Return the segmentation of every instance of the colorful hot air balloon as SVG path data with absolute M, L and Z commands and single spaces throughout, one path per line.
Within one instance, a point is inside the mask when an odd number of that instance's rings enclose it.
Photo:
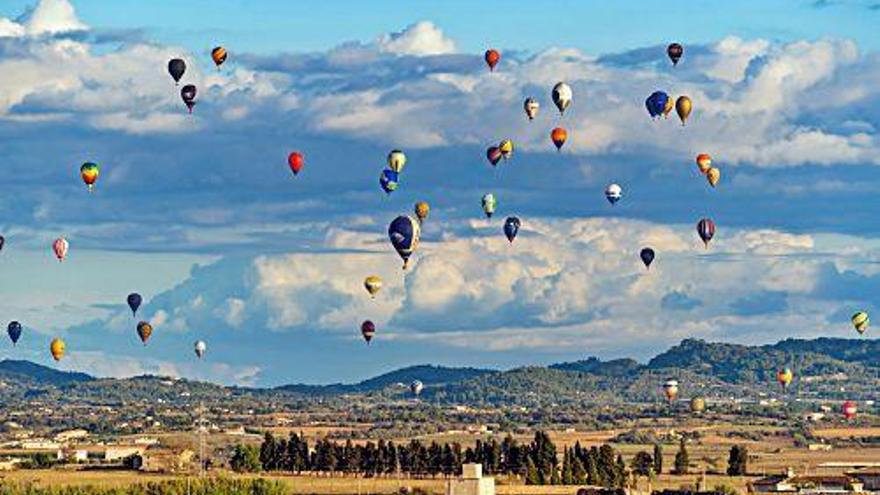
M 98 165 L 92 162 L 86 162 L 81 166 L 80 171 L 83 182 L 87 185 L 89 192 L 93 191 L 94 185 L 99 175 L 99 169 Z
M 695 413 L 700 413 L 704 411 L 706 406 L 705 399 L 700 397 L 696 397 L 691 399 L 690 404 L 690 410 Z
M 145 346 L 153 331 L 153 328 L 151 324 L 145 321 L 140 321 L 137 325 L 136 330 L 139 338 Z
M 421 201 L 414 204 L 414 212 L 420 224 L 424 222 L 428 215 L 430 210 L 430 207 L 428 203 L 423 201 Z
M 868 329 L 870 322 L 868 313 L 863 311 L 859 311 L 852 316 L 851 320 L 854 327 L 859 334 L 862 334 Z
M 523 104 L 524 110 L 530 121 L 534 119 L 537 115 L 540 108 L 540 104 L 535 98 L 529 97 L 525 99 Z
M 685 96 L 680 96 L 676 101 L 675 105 L 676 111 L 682 123 L 682 126 L 684 126 L 692 110 L 692 103 L 689 97 Z
M 552 99 L 554 103 L 559 110 L 560 114 L 562 115 L 572 102 L 573 94 L 570 86 L 563 82 L 559 82 L 553 87 L 552 94 Z
M 495 198 L 492 193 L 487 193 L 482 197 L 481 202 L 482 207 L 485 214 L 487 218 L 491 218 L 496 208 L 497 203 Z
M 381 290 L 382 286 L 382 279 L 378 276 L 372 275 L 365 278 L 364 283 L 365 288 L 372 298 Z
M 669 115 L 674 108 L 674 104 L 673 100 L 671 98 L 667 99 L 667 100 L 662 112 L 664 119 L 667 119 Z
M 180 80 L 185 72 L 186 68 L 186 64 L 183 59 L 176 58 L 172 59 L 168 62 L 168 71 L 171 76 L 174 80 L 176 85 Z
M 622 187 L 615 183 L 607 185 L 605 192 L 606 199 L 613 205 L 617 203 L 622 197 Z
M 711 219 L 707 218 L 703 218 L 697 222 L 696 230 L 699 236 L 704 243 L 704 247 L 708 248 L 708 244 L 712 239 L 715 233 L 715 224 Z
M 787 389 L 788 385 L 792 382 L 794 377 L 793 373 L 791 369 L 786 367 L 777 371 L 776 377 L 777 381 L 781 386 L 784 392 Z
M 502 156 L 505 160 L 510 158 L 513 152 L 514 147 L 513 142 L 509 139 L 504 139 L 499 144 L 498 148 Z
M 203 358 L 206 352 L 207 348 L 206 344 L 203 340 L 199 340 L 194 343 L 194 352 L 199 359 Z
M 669 402 L 673 402 L 676 398 L 679 390 L 677 381 L 671 379 L 666 381 L 663 385 L 663 390 L 666 397 Z
M 380 176 L 380 185 L 384 192 L 389 195 L 398 188 L 398 179 L 399 177 L 397 173 L 389 169 L 385 169 Z
M 662 115 L 669 100 L 669 96 L 663 91 L 655 91 L 646 99 L 645 104 L 651 118 L 655 119 Z
M 373 337 L 376 331 L 375 324 L 369 320 L 365 320 L 361 325 L 361 332 L 363 337 L 365 341 L 369 344 Z
M 389 226 L 388 231 L 389 238 L 392 245 L 404 262 L 403 269 L 407 268 L 409 259 L 413 252 L 418 248 L 420 232 L 418 221 L 408 216 L 399 216 L 393 220 Z
M 22 325 L 17 321 L 12 321 L 8 324 L 7 331 L 8 335 L 14 346 L 16 345 L 22 335 L 23 329 Z
M 410 389 L 413 394 L 417 397 L 420 395 L 424 388 L 424 387 L 423 383 L 419 380 L 414 380 L 410 385 Z
M 714 167 L 710 167 L 706 173 L 707 180 L 712 187 L 714 188 L 718 183 L 720 181 L 721 175 L 720 169 Z
M 294 151 L 289 154 L 288 159 L 288 164 L 291 171 L 296 175 L 301 171 L 304 166 L 304 156 L 301 152 Z
M 197 92 L 196 86 L 192 84 L 186 84 L 181 90 L 181 98 L 185 104 L 188 109 L 188 111 L 191 115 L 194 105 L 197 104 L 195 100 Z
M 710 170 L 712 161 L 710 154 L 702 153 L 697 155 L 696 159 L 696 163 L 700 172 L 703 174 L 705 174 Z
M 645 247 L 640 252 L 640 258 L 646 267 L 646 269 L 649 269 L 651 265 L 655 258 L 655 251 L 649 247 Z
M 54 241 L 52 247 L 54 253 L 59 262 L 63 261 L 66 257 L 69 249 L 69 243 L 64 237 L 60 237 Z
M 487 158 L 491 165 L 495 166 L 499 163 L 502 158 L 502 154 L 500 150 L 497 146 L 492 146 L 487 149 Z
M 561 151 L 562 146 L 564 145 L 568 137 L 567 132 L 563 127 L 557 127 L 551 130 L 550 136 L 553 143 L 557 148 L 557 151 Z
M 852 420 L 857 414 L 857 405 L 854 401 L 848 400 L 843 403 L 842 408 L 843 415 L 846 420 Z
M 217 46 L 212 50 L 211 55 L 213 61 L 217 67 L 219 69 L 222 64 L 226 61 L 228 54 L 225 48 L 221 46 Z
M 60 361 L 65 354 L 66 348 L 64 341 L 59 338 L 54 338 L 50 344 L 50 352 L 52 356 L 55 361 Z
M 683 54 L 683 46 L 678 43 L 671 43 L 667 48 L 667 54 L 669 58 L 672 62 L 675 67 Z
M 136 293 L 132 293 L 127 296 L 126 300 L 128 305 L 132 312 L 133 316 L 135 316 L 138 309 L 142 303 L 142 298 L 140 294 Z
M 406 164 L 407 159 L 405 154 L 401 150 L 395 149 L 390 152 L 387 157 L 388 168 L 393 171 L 397 173 L 401 173 L 403 169 Z
M 490 72 L 495 70 L 494 69 L 499 61 L 501 57 L 500 53 L 494 49 L 488 49 L 484 55 L 484 59 L 486 63 L 490 69 Z
M 503 228 L 505 235 L 511 244 L 516 237 L 521 226 L 521 220 L 517 217 L 508 217 L 505 221 Z

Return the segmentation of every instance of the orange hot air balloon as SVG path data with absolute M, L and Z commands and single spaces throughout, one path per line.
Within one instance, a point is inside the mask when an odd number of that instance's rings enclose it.
M 225 48 L 221 46 L 217 46 L 212 50 L 211 55 L 213 61 L 217 67 L 219 69 L 222 64 L 226 61 L 228 54 Z
M 794 377 L 791 368 L 780 369 L 777 373 L 776 378 L 782 387 L 784 392 L 786 390 L 788 385 L 792 382 Z
M 484 55 L 484 59 L 486 63 L 490 69 L 490 71 L 494 71 L 494 69 L 501 57 L 500 53 L 494 49 L 488 49 Z
M 304 157 L 302 153 L 298 152 L 291 152 L 288 157 L 288 163 L 290 168 L 292 172 L 296 175 L 300 172 L 304 165 Z
M 50 348 L 50 352 L 52 356 L 55 361 L 60 361 L 63 356 L 64 356 L 66 348 L 65 343 L 60 338 L 56 338 L 51 341 Z
M 137 324 L 136 330 L 139 337 L 143 344 L 146 345 L 150 337 L 153 332 L 153 328 L 151 324 L 145 321 L 142 321 Z
M 697 155 L 696 159 L 696 163 L 700 172 L 703 174 L 707 173 L 711 167 L 712 160 L 710 154 L 702 153 Z
M 564 128 L 558 127 L 552 130 L 550 135 L 551 139 L 556 147 L 559 152 L 566 141 L 568 136 L 567 132 Z
M 706 174 L 707 180 L 713 188 L 717 185 L 720 180 L 721 174 L 720 170 L 718 168 L 710 167 Z
M 97 181 L 99 174 L 99 169 L 98 165 L 92 162 L 86 162 L 81 166 L 80 171 L 83 182 L 87 185 L 89 192 L 93 191 L 95 182 Z

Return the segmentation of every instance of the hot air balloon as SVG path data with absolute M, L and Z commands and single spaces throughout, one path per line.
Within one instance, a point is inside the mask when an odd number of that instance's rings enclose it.
M 185 104 L 188 109 L 188 111 L 191 115 L 193 107 L 196 103 L 195 99 L 197 92 L 196 86 L 192 84 L 186 84 L 181 90 L 181 98 Z
M 696 230 L 699 236 L 704 243 L 704 247 L 708 248 L 708 244 L 712 239 L 715 233 L 715 224 L 711 219 L 707 218 L 703 218 L 697 222 Z
M 788 385 L 792 382 L 794 377 L 791 369 L 786 367 L 777 371 L 776 377 L 777 381 L 782 387 L 783 391 L 785 391 Z
M 14 346 L 15 346 L 20 338 L 23 331 L 22 325 L 17 321 L 13 321 L 8 324 L 7 331 L 8 335 Z
M 203 340 L 199 340 L 194 343 L 194 351 L 197 357 L 200 359 L 205 355 L 207 348 L 206 344 Z
M 132 293 L 127 296 L 126 300 L 128 305 L 132 312 L 133 316 L 135 316 L 138 309 L 142 303 L 142 298 L 140 294 L 136 293 Z
M 712 187 L 714 188 L 720 180 L 721 174 L 720 169 L 714 167 L 710 167 L 706 173 L 707 180 Z
M 98 165 L 92 162 L 86 162 L 81 166 L 80 171 L 81 177 L 83 181 L 87 186 L 89 191 L 93 191 L 94 185 L 99 175 L 99 169 Z
M 186 64 L 183 59 L 176 58 L 172 59 L 168 62 L 168 71 L 171 76 L 174 80 L 176 85 L 180 80 L 185 72 L 186 68 Z
M 153 331 L 153 328 L 151 324 L 145 321 L 140 321 L 137 325 L 136 330 L 139 338 L 145 346 Z
M 533 120 L 537 115 L 540 109 L 540 105 L 538 101 L 531 97 L 525 99 L 523 106 L 525 112 L 529 119 L 529 120 Z
M 843 415 L 846 420 L 850 420 L 854 418 L 857 414 L 857 405 L 854 401 L 848 400 L 843 403 L 842 408 Z
M 1 235 L 0 236 L 0 250 L 1 252 L 5 244 L 5 237 Z
M 696 163 L 700 172 L 706 174 L 710 170 L 712 161 L 710 154 L 702 153 L 697 155 L 696 159 Z
M 361 332 L 363 337 L 365 341 L 369 344 L 372 339 L 374 335 L 376 330 L 375 325 L 372 321 L 366 319 L 361 325 Z
M 59 262 L 63 261 L 66 257 L 69 249 L 69 243 L 64 237 L 60 237 L 54 241 L 52 247 L 53 251 Z
M 567 132 L 564 128 L 560 127 L 556 127 L 551 131 L 550 136 L 553 143 L 557 148 L 557 151 L 561 151 L 561 148 L 565 143 L 568 137 Z
M 487 158 L 491 165 L 495 166 L 499 163 L 502 158 L 502 154 L 500 150 L 497 146 L 492 146 L 487 149 Z
M 395 149 L 388 154 L 387 159 L 388 168 L 393 171 L 397 173 L 401 173 L 406 163 L 407 158 L 405 154 L 401 150 Z
M 64 356 L 66 348 L 64 341 L 59 338 L 54 338 L 50 344 L 50 352 L 52 356 L 55 361 L 60 361 L 63 356 Z
M 505 221 L 504 227 L 503 228 L 505 235 L 511 244 L 516 237 L 521 226 L 521 220 L 517 217 L 508 217 Z
M 691 399 L 690 404 L 690 410 L 695 413 L 700 413 L 704 411 L 706 406 L 705 399 L 700 397 L 696 397 Z
M 380 185 L 383 190 L 389 195 L 398 188 L 398 177 L 399 177 L 397 173 L 388 169 L 385 169 L 380 176 Z
M 514 147 L 513 142 L 509 139 L 503 139 L 499 145 L 498 148 L 502 156 L 505 160 L 510 158 L 512 154 Z
M 646 99 L 645 104 L 651 118 L 655 119 L 664 113 L 669 97 L 664 91 L 655 91 Z
M 675 67 L 683 54 L 683 46 L 678 43 L 671 43 L 667 48 L 667 54 Z
M 666 381 L 663 385 L 664 394 L 669 402 L 673 402 L 676 398 L 678 393 L 678 381 L 670 379 Z
M 487 193 L 482 197 L 481 202 L 482 207 L 485 214 L 487 218 L 491 218 L 496 208 L 497 203 L 495 198 L 492 193 Z
M 217 46 L 212 50 L 211 55 L 213 61 L 217 67 L 219 69 L 222 64 L 226 61 L 228 54 L 225 48 L 221 46 Z
M 418 219 L 420 224 L 424 222 L 428 215 L 430 210 L 430 207 L 428 203 L 423 201 L 421 201 L 414 204 L 414 212 Z
M 424 388 L 424 387 L 423 383 L 419 380 L 414 380 L 410 385 L 410 389 L 413 394 L 417 397 L 420 395 Z
M 622 197 L 622 187 L 615 183 L 607 185 L 605 192 L 606 199 L 613 205 L 617 203 Z
M 559 110 L 561 115 L 565 113 L 564 112 L 571 104 L 573 96 L 572 91 L 570 86 L 563 82 L 559 82 L 553 87 L 552 94 L 552 99 L 554 103 Z
M 675 107 L 676 111 L 682 123 L 682 126 L 684 126 L 692 110 L 692 103 L 689 97 L 685 96 L 681 96 L 676 100 Z
M 407 268 L 409 258 L 417 248 L 419 243 L 420 229 L 418 221 L 408 216 L 399 216 L 390 223 L 388 230 L 388 234 L 392 245 L 404 262 L 403 269 Z
M 640 258 L 648 270 L 649 268 L 655 258 L 655 251 L 649 247 L 645 247 L 640 252 Z
M 382 279 L 378 276 L 372 275 L 365 278 L 364 282 L 364 286 L 368 293 L 374 298 L 377 293 L 379 292 L 382 287 Z
M 494 69 L 499 61 L 501 57 L 500 53 L 494 49 L 488 49 L 484 55 L 484 59 L 486 63 L 490 69 L 490 72 L 495 70 Z
M 304 165 L 304 154 L 295 151 L 290 153 L 288 157 L 288 164 L 290 168 L 294 175 L 297 175 L 302 169 Z
M 852 323 L 854 327 L 859 334 L 863 334 L 868 328 L 870 322 L 868 313 L 863 311 L 859 311 L 852 316 Z

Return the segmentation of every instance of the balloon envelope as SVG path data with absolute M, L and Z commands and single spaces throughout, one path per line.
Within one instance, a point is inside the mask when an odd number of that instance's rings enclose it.
M 372 275 L 365 278 L 364 282 L 364 286 L 367 291 L 372 297 L 380 291 L 382 287 L 382 279 L 378 276 Z
M 696 159 L 696 163 L 700 172 L 706 174 L 710 170 L 712 161 L 710 154 L 702 153 L 697 155 Z
M 183 59 L 176 58 L 172 59 L 168 62 L 168 71 L 172 78 L 174 79 L 175 83 L 179 82 L 185 72 L 186 68 L 186 64 Z
M 664 91 L 655 91 L 646 99 L 645 104 L 651 118 L 656 118 L 664 113 L 669 97 Z
M 711 219 L 707 218 L 702 218 L 697 224 L 696 229 L 699 236 L 703 242 L 705 247 L 707 247 L 709 242 L 711 241 L 714 236 L 715 232 L 715 224 Z
M 418 221 L 408 216 L 399 216 L 390 223 L 388 230 L 389 239 L 392 245 L 404 262 L 403 269 L 407 268 L 409 258 L 417 248 L 419 243 L 420 229 Z
M 66 350 L 66 346 L 63 340 L 56 338 L 51 341 L 50 346 L 50 353 L 55 361 L 59 361 L 64 355 Z
M 192 110 L 195 104 L 195 100 L 197 93 L 197 89 L 195 85 L 189 84 L 181 88 L 181 98 L 185 104 L 188 109 L 189 113 L 192 113 Z
M 511 244 L 516 237 L 521 226 L 521 220 L 517 217 L 508 217 L 506 220 L 503 228 L 505 235 Z
M 428 203 L 423 201 L 419 201 L 414 206 L 414 212 L 420 223 L 423 223 L 427 217 L 430 211 L 430 207 Z
M 82 165 L 80 169 L 81 177 L 84 183 L 88 186 L 89 190 L 92 190 L 95 183 L 99 175 L 99 169 L 98 165 L 92 162 L 87 162 Z
M 678 43 L 671 43 L 667 48 L 667 54 L 675 67 L 683 54 L 683 46 Z
M 706 174 L 707 180 L 713 188 L 717 185 L 720 180 L 721 174 L 720 169 L 714 167 L 710 167 Z
M 197 357 L 201 358 L 205 355 L 207 347 L 205 342 L 200 340 L 194 343 L 194 351 Z
M 484 59 L 486 63 L 490 69 L 490 71 L 494 71 L 494 69 L 501 57 L 500 52 L 494 49 L 488 49 L 484 54 Z
M 153 331 L 153 328 L 151 324 L 145 321 L 142 321 L 137 324 L 137 333 L 141 341 L 145 346 Z
M 54 241 L 52 247 L 54 253 L 59 262 L 64 260 L 66 258 L 69 248 L 69 243 L 64 237 L 60 237 Z
M 297 175 L 302 169 L 304 165 L 304 154 L 295 151 L 290 153 L 288 157 L 288 164 L 290 168 L 294 175 Z
M 567 132 L 564 128 L 560 127 L 555 127 L 551 132 L 550 136 L 552 141 L 556 147 L 559 152 L 565 143 L 568 137 Z
M 487 193 L 482 197 L 481 202 L 482 207 L 485 214 L 487 218 L 491 218 L 496 209 L 497 201 L 492 193 Z
M 794 376 L 792 370 L 789 368 L 785 368 L 778 370 L 776 378 L 778 382 L 782 387 L 784 391 L 793 380 Z
M 410 389 L 412 393 L 416 396 L 421 395 L 419 394 L 423 391 L 424 387 L 423 383 L 419 380 L 414 380 L 410 385 Z
M 23 328 L 21 324 L 17 321 L 13 321 L 8 324 L 7 331 L 9 337 L 14 346 L 18 342 L 23 332 Z
M 138 309 L 142 303 L 142 298 L 140 294 L 136 293 L 132 293 L 127 296 L 127 303 L 133 314 L 134 317 Z
M 606 187 L 605 193 L 606 199 L 613 205 L 617 203 L 622 197 L 622 187 L 615 183 L 612 183 Z
M 655 258 L 655 253 L 653 249 L 649 247 L 645 247 L 640 252 L 640 257 L 646 268 L 649 268 Z
M 211 55 L 213 61 L 218 68 L 226 61 L 228 54 L 225 48 L 221 46 L 217 46 L 212 50 Z
M 502 154 L 500 149 L 496 146 L 492 146 L 487 149 L 486 154 L 490 164 L 494 166 L 498 164 L 502 158 Z
M 863 311 L 859 311 L 852 316 L 851 320 L 854 327 L 859 334 L 862 334 L 868 329 L 870 322 L 868 313 Z
M 559 82 L 553 87 L 552 94 L 552 99 L 561 114 L 571 105 L 573 94 L 570 86 L 563 82 Z
M 676 111 L 683 125 L 685 124 L 692 110 L 692 103 L 689 97 L 685 96 L 680 96 L 676 101 L 675 105 Z
M 388 154 L 387 159 L 388 168 L 393 171 L 397 173 L 401 173 L 403 169 L 406 164 L 407 159 L 405 154 L 400 150 L 395 149 Z
M 529 119 L 529 120 L 533 120 L 537 115 L 540 108 L 539 102 L 535 98 L 529 97 L 525 99 L 523 104 L 524 110 Z
M 369 344 L 373 337 L 376 331 L 375 324 L 369 320 L 365 320 L 361 325 L 361 332 L 363 337 L 365 341 Z
M 380 176 L 380 185 L 384 192 L 389 195 L 398 188 L 398 179 L 399 177 L 397 173 L 389 169 L 385 169 Z

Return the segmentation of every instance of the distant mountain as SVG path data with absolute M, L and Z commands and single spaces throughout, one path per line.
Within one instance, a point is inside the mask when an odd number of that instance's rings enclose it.
M 87 374 L 79 372 L 69 372 L 61 371 L 28 361 L 22 360 L 7 360 L 0 361 L 0 379 L 12 381 L 13 380 L 24 380 L 37 385 L 47 385 L 60 386 L 78 382 L 84 382 L 94 380 L 95 378 Z
M 298 384 L 293 384 L 277 387 L 276 390 L 312 395 L 327 395 L 376 392 L 397 384 L 409 385 L 413 380 L 419 380 L 425 383 L 436 385 L 457 382 L 480 376 L 498 372 L 494 370 L 463 367 L 448 367 L 428 365 L 418 365 L 399 369 L 353 384 L 308 385 Z
M 621 376 L 626 374 L 638 372 L 644 366 L 634 360 L 628 358 L 603 361 L 595 357 L 591 357 L 584 360 L 553 364 L 548 367 L 552 369 L 566 371 L 577 371 L 596 375 L 611 376 Z

